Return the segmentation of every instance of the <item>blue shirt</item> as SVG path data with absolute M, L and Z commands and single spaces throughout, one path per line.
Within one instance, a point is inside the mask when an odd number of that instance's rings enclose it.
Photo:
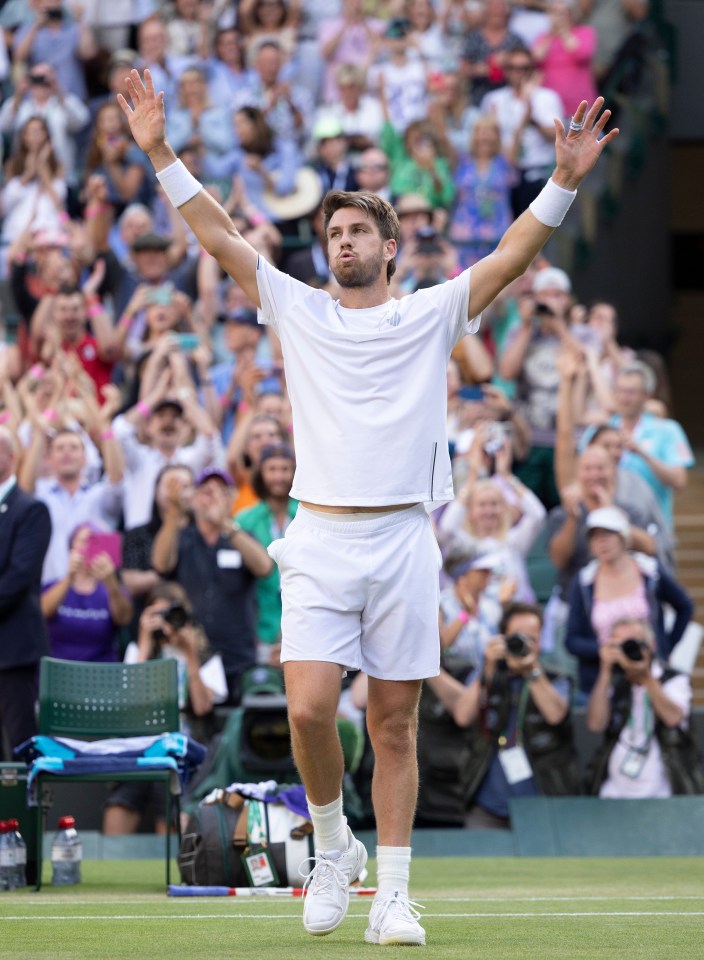
M 633 431 L 633 438 L 648 455 L 668 466 L 680 466 L 689 467 L 694 464 L 694 457 L 688 440 L 680 424 L 674 420 L 660 418 L 648 412 L 643 412 Z M 658 478 L 648 463 L 639 455 L 630 451 L 624 451 L 619 465 L 625 470 L 629 470 L 644 478 L 652 488 L 667 523 L 672 527 L 673 521 L 673 489 Z M 609 425 L 622 427 L 622 418 L 618 415 L 613 415 Z

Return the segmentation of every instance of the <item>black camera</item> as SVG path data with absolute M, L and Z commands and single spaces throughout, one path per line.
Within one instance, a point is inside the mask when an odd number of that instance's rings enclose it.
M 524 657 L 528 655 L 532 652 L 532 645 L 531 638 L 525 634 L 520 632 L 516 632 L 507 636 L 505 639 L 506 648 L 510 655 L 514 657 Z
M 62 7 L 57 7 L 46 10 L 46 16 L 48 20 L 56 22 L 64 20 L 64 13 Z
M 179 603 L 173 603 L 163 611 L 160 615 L 166 624 L 174 630 L 181 630 L 191 619 L 187 611 L 183 605 Z M 166 634 L 161 628 L 157 628 L 152 633 L 153 639 L 160 641 L 166 639 Z
M 442 247 L 438 233 L 432 226 L 426 226 L 418 229 L 415 235 L 417 242 L 417 253 L 424 255 L 434 254 L 442 252 Z
M 545 303 L 537 303 L 535 307 L 535 315 L 539 317 L 543 316 L 550 317 L 554 317 L 555 315 L 554 311 Z
M 645 653 L 648 649 L 648 645 L 645 641 L 630 637 L 624 640 L 621 644 L 621 649 L 625 657 L 631 661 L 638 662 L 645 660 Z
M 29 80 L 30 84 L 36 86 L 49 86 L 50 84 L 48 77 L 42 74 L 29 74 Z

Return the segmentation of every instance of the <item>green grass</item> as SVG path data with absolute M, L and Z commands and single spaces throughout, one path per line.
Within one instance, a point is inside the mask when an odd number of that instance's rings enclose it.
M 590 859 L 418 859 L 413 866 L 412 896 L 426 906 L 423 922 L 428 934 L 427 958 L 502 960 L 700 960 L 704 955 L 704 859 L 695 858 Z M 255 960 L 303 960 L 373 956 L 376 948 L 362 943 L 369 902 L 353 899 L 347 921 L 331 937 L 310 938 L 300 926 L 300 900 L 238 900 L 234 898 L 168 899 L 163 892 L 163 861 L 96 861 L 83 864 L 84 882 L 80 887 L 31 890 L 0 894 L 0 958 L 50 958 L 57 960 L 142 960 L 210 960 L 240 958 Z

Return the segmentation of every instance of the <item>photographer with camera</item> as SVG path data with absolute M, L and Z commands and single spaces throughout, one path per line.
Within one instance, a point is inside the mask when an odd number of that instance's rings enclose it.
M 438 677 L 428 679 L 425 683 L 452 718 L 456 727 L 466 728 L 468 734 L 454 756 L 457 768 L 449 779 L 443 770 L 442 781 L 459 785 L 459 791 L 452 788 L 456 801 L 462 800 L 465 827 L 509 829 L 509 800 L 513 797 L 543 795 L 561 796 L 579 793 L 579 779 L 569 714 L 570 680 L 544 671 L 539 661 L 542 614 L 538 606 L 515 603 L 506 607 L 500 626 L 500 633 L 489 641 L 485 649 L 482 669 L 471 674 L 464 685 L 443 668 Z M 425 822 L 433 822 L 433 805 L 428 802 L 427 788 L 437 790 L 437 753 L 429 747 L 426 725 L 427 703 L 421 702 L 419 738 L 419 761 L 421 765 L 421 785 L 418 816 Z
M 704 794 L 704 766 L 687 729 L 692 694 L 690 678 L 661 664 L 657 658 L 654 632 L 647 620 L 625 617 L 613 624 L 608 640 L 599 650 L 599 673 L 588 703 L 587 724 L 589 730 L 604 733 L 604 739 L 590 766 L 587 791 L 600 797 L 616 799 L 641 798 L 664 798 L 676 794 Z
M 563 351 L 578 351 L 582 349 L 569 330 L 568 315 L 572 304 L 571 281 L 564 271 L 555 267 L 545 267 L 535 274 L 532 285 L 532 297 L 523 297 L 520 302 L 522 324 L 510 337 L 499 359 L 498 372 L 504 380 L 515 380 L 517 385 L 516 406 L 525 417 L 532 431 L 532 446 L 526 459 L 515 467 L 515 473 L 540 499 L 548 510 L 561 502 L 554 478 L 554 462 L 559 383 L 558 358 Z
M 124 662 L 130 664 L 165 658 L 176 659 L 178 667 L 178 689 L 182 731 L 191 734 L 190 725 L 210 715 L 215 705 L 227 699 L 227 683 L 221 658 L 218 654 L 212 655 L 203 628 L 194 620 L 192 606 L 185 590 L 177 583 L 160 581 L 148 594 L 145 608 L 140 617 L 137 642 L 131 642 L 125 651 Z M 165 833 L 166 825 L 159 812 L 164 810 L 164 784 L 153 782 L 126 782 L 117 784 L 106 800 L 103 821 L 103 833 L 109 836 L 135 833 L 146 810 L 153 810 L 156 815 L 156 832 Z M 203 743 L 202 730 L 198 729 L 198 739 Z

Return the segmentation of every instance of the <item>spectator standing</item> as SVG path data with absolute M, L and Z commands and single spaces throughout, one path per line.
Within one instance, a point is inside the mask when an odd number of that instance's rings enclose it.
M 51 534 L 51 520 L 46 506 L 22 490 L 17 483 L 16 471 L 18 446 L 14 436 L 6 426 L 0 425 L 0 721 L 10 750 L 37 733 L 35 709 L 37 690 L 37 669 L 40 658 L 48 653 L 48 638 L 40 604 L 41 569 Z M 0 754 L 4 752 L 0 738 Z M 11 752 L 6 760 L 13 760 Z
M 192 602 L 195 617 L 205 630 L 211 649 L 221 655 L 227 680 L 230 704 L 239 701 L 239 682 L 242 672 L 256 662 L 256 579 L 271 574 L 273 567 L 264 547 L 238 525 L 232 525 L 229 513 L 232 492 L 231 479 L 221 471 L 207 470 L 197 478 L 193 502 L 193 520 L 185 512 L 180 490 L 174 485 L 174 492 L 167 499 L 162 526 L 154 541 L 153 564 L 158 573 L 180 582 Z
M 590 548 L 595 560 L 580 571 L 571 586 L 566 634 L 566 647 L 579 660 L 579 683 L 582 694 L 589 694 L 597 678 L 599 661 L 599 648 L 608 641 L 612 627 L 621 617 L 632 617 L 649 621 L 655 633 L 657 654 L 663 660 L 667 660 L 673 648 L 681 638 L 692 616 L 693 604 L 685 589 L 652 558 L 630 553 L 630 528 L 627 517 L 617 508 L 607 507 L 590 512 L 586 522 Z M 665 627 L 663 604 L 669 604 L 676 614 L 672 628 Z
M 537 67 L 542 73 L 541 84 L 559 94 L 563 107 L 563 117 L 572 114 L 582 100 L 592 101 L 597 94 L 592 65 L 597 43 L 596 33 L 592 26 L 576 24 L 577 0 L 553 0 L 549 6 L 550 28 L 548 33 L 538 38 L 533 46 L 533 54 Z
M 114 101 L 108 101 L 98 108 L 93 123 L 85 160 L 85 176 L 98 175 L 104 178 L 107 191 L 106 201 L 112 205 L 116 216 L 121 215 L 128 205 L 135 203 L 147 204 L 150 200 L 152 176 L 145 165 L 144 157 L 129 136 L 129 129 L 121 112 Z
M 233 180 L 241 192 L 248 208 L 248 219 L 253 226 L 278 219 L 275 211 L 267 204 L 267 193 L 282 198 L 294 192 L 296 185 L 296 175 L 301 163 L 301 158 L 294 140 L 277 137 L 268 122 L 264 111 L 255 106 L 244 106 L 234 112 L 233 119 L 238 146 L 219 158 L 210 157 L 205 165 L 207 171 L 219 178 Z
M 212 53 L 200 62 L 207 80 L 209 99 L 213 104 L 222 108 L 228 108 L 238 93 L 251 82 L 251 73 L 245 66 L 240 33 L 233 27 L 224 27 L 217 30 L 215 34 Z
M 408 39 L 411 28 L 410 22 L 402 18 L 392 18 L 383 32 L 383 49 L 387 57 L 374 65 L 370 72 L 370 87 L 378 90 L 386 118 L 400 137 L 409 125 L 426 117 L 428 105 L 428 82 L 426 69 L 421 59 L 413 50 L 409 50 Z
M 162 376 L 152 392 L 128 411 L 113 421 L 114 436 L 121 445 L 125 459 L 124 500 L 124 519 L 126 531 L 146 523 L 150 519 L 157 475 L 168 462 L 188 466 L 194 474 L 208 468 L 222 465 L 223 450 L 218 431 L 203 408 L 198 405 L 193 391 L 186 388 L 182 400 L 166 395 L 167 378 Z M 187 442 L 191 433 L 195 436 L 192 444 Z
M 608 641 L 600 647 L 598 677 L 589 699 L 587 714 L 587 727 L 594 732 L 604 734 L 603 742 L 591 762 L 587 791 L 608 799 L 663 798 L 679 794 L 704 794 L 704 768 L 688 729 L 692 694 L 690 677 L 662 665 L 658 659 L 651 625 L 645 619 L 623 618 L 613 625 Z
M 252 477 L 255 470 L 265 449 L 270 446 L 286 442 L 288 438 L 284 436 L 281 424 L 273 416 L 257 413 L 251 409 L 241 409 L 250 405 L 246 401 L 238 407 L 243 415 L 238 421 L 237 428 L 231 437 L 227 450 L 227 466 L 236 481 L 237 492 L 233 508 L 234 515 L 241 511 L 256 504 L 259 499 L 253 488 Z
M 201 49 L 203 32 L 207 30 L 213 11 L 211 4 L 203 4 L 198 0 L 174 0 L 172 15 L 166 24 L 167 36 L 167 50 L 170 55 L 181 57 L 195 57 Z
M 314 100 L 303 86 L 293 85 L 285 80 L 284 66 L 285 60 L 281 47 L 277 42 L 267 40 L 260 44 L 252 62 L 252 83 L 237 96 L 232 106 L 235 111 L 244 107 L 255 107 L 263 111 L 268 124 L 282 141 L 294 141 L 300 148 L 304 145 L 314 114 Z
M 440 209 L 449 210 L 455 195 L 455 188 L 449 162 L 442 152 L 443 146 L 438 140 L 436 132 L 426 119 L 410 122 L 402 136 L 387 119 L 382 129 L 380 145 L 389 158 L 391 169 L 390 188 L 393 196 L 397 197 L 407 194 L 424 197 L 430 204 L 433 210 Z
M 488 590 L 492 578 L 500 578 L 502 570 L 502 561 L 500 556 L 478 546 L 466 551 L 463 545 L 446 558 L 445 568 L 452 581 L 440 594 L 440 640 L 442 654 L 456 662 L 480 669 L 483 663 L 486 646 L 498 631 L 502 613 L 502 601 L 508 602 L 510 595 L 502 595 L 500 600 Z
M 384 27 L 383 21 L 365 17 L 363 0 L 343 0 L 341 15 L 325 18 L 318 27 L 318 40 L 320 52 L 326 65 L 322 89 L 322 99 L 324 103 L 335 103 L 338 98 L 336 79 L 337 69 L 344 64 L 350 64 L 365 71 L 373 62 L 378 44 L 378 39 Z
M 49 63 L 36 63 L 17 84 L 13 95 L 8 97 L 0 110 L 0 131 L 9 136 L 14 136 L 21 130 L 30 118 L 37 117 L 44 119 L 51 144 L 59 166 L 65 173 L 67 181 L 72 185 L 77 185 L 79 178 L 75 137 L 89 124 L 90 111 L 76 95 L 64 91 L 59 87 L 54 70 Z
M 118 658 L 118 629 L 130 622 L 132 615 L 132 604 L 119 578 L 119 573 L 109 555 L 105 551 L 88 560 L 87 551 L 91 535 L 102 531 L 93 523 L 83 523 L 69 537 L 69 560 L 65 576 L 58 580 L 44 583 L 41 601 L 42 612 L 47 621 L 52 656 L 63 659 L 93 662 L 116 662 Z
M 326 104 L 318 109 L 314 129 L 321 120 L 335 120 L 339 122 L 352 150 L 359 151 L 373 148 L 377 142 L 383 123 L 383 110 L 378 97 L 366 92 L 366 75 L 363 69 L 353 64 L 341 64 L 336 71 L 336 79 L 338 90 L 338 97 L 335 102 Z
M 13 39 L 13 59 L 15 64 L 26 64 L 30 66 L 39 63 L 49 63 L 54 69 L 58 85 L 62 90 L 72 94 L 85 103 L 88 98 L 84 72 L 84 62 L 93 58 L 98 51 L 91 28 L 83 16 L 83 8 L 75 6 L 71 17 L 63 9 L 63 0 L 37 0 L 35 17 L 31 24 L 19 27 Z
M 261 502 L 237 514 L 235 520 L 247 532 L 257 539 L 265 548 L 274 540 L 283 537 L 298 508 L 298 501 L 290 496 L 290 492 L 295 470 L 295 459 L 292 449 L 283 443 L 265 447 L 252 478 L 253 489 Z M 271 574 L 256 581 L 258 661 L 279 666 L 282 605 L 278 567 L 274 567 Z
M 443 143 L 454 166 L 460 156 L 466 155 L 474 124 L 480 115 L 478 107 L 471 103 L 466 86 L 457 72 L 431 74 L 429 78 L 430 102 L 428 108 L 428 116 L 438 136 Z
M 532 431 L 532 445 L 527 459 L 515 468 L 516 475 L 550 508 L 560 503 L 554 477 L 554 454 L 559 378 L 557 366 L 558 355 L 564 350 L 579 349 L 569 332 L 567 318 L 571 302 L 571 283 L 567 274 L 559 268 L 547 267 L 535 274 L 532 285 L 534 308 L 524 310 L 522 326 L 513 332 L 499 360 L 499 375 L 508 380 L 517 380 L 516 400 L 520 411 L 525 417 Z
M 228 109 L 214 104 L 210 101 L 205 72 L 192 66 L 181 72 L 178 82 L 178 106 L 169 113 L 169 137 L 179 151 L 187 145 L 198 145 L 203 147 L 207 154 L 221 157 L 233 148 L 235 141 Z
M 539 193 L 549 176 L 553 165 L 554 118 L 563 115 L 562 102 L 556 93 L 539 84 L 532 55 L 527 48 L 517 47 L 507 52 L 503 66 L 507 85 L 488 93 L 481 102 L 481 111 L 494 116 L 501 130 L 503 148 L 518 170 L 519 179 L 511 194 L 514 217 L 518 217 Z
M 238 22 L 249 57 L 255 52 L 259 44 L 270 40 L 279 44 L 287 61 L 295 59 L 297 52 L 296 46 L 298 25 L 300 17 L 300 0 L 241 0 L 238 10 Z
M 510 6 L 507 0 L 484 0 L 481 24 L 467 34 L 463 54 L 463 70 L 471 85 L 471 93 L 474 104 L 480 104 L 485 95 L 502 87 L 505 82 L 510 82 L 510 76 L 504 73 L 509 53 L 522 45 L 520 37 L 509 29 Z
M 141 600 L 160 583 L 160 577 L 152 567 L 152 551 L 154 539 L 160 528 L 163 521 L 163 514 L 169 493 L 168 485 L 172 477 L 176 477 L 180 492 L 180 496 L 185 508 L 190 509 L 194 487 L 194 477 L 188 466 L 177 464 L 166 464 L 157 475 L 151 517 L 147 523 L 131 529 L 124 533 L 122 579 L 132 598 L 137 600 L 136 606 L 140 615 L 142 611 Z
M 444 552 L 463 547 L 491 551 L 501 558 L 501 574 L 512 581 L 513 591 L 508 597 L 530 603 L 535 599 L 529 580 L 525 559 L 543 525 L 546 514 L 545 509 L 536 496 L 515 477 L 511 475 L 509 464 L 509 443 L 505 438 L 502 447 L 496 456 L 497 474 L 490 479 L 478 480 L 471 475 L 459 495 L 443 512 L 439 522 L 438 533 Z M 500 582 L 498 577 L 494 597 L 498 599 Z
M 647 411 L 646 405 L 655 388 L 655 379 L 649 367 L 636 361 L 621 369 L 617 377 L 614 392 L 616 412 L 609 422 L 623 430 L 625 451 L 621 462 L 624 469 L 636 473 L 647 481 L 654 491 L 666 521 L 672 526 L 674 492 L 685 489 L 687 482 L 687 469 L 694 464 L 693 453 L 681 425 L 676 420 L 660 418 Z
M 139 24 L 137 32 L 137 43 L 138 59 L 141 67 L 149 68 L 155 79 L 165 91 L 171 103 L 176 99 L 179 77 L 184 70 L 196 64 L 197 60 L 196 56 L 177 56 L 168 52 L 168 37 L 166 24 L 160 16 L 156 15 L 147 18 Z
M 106 479 L 90 484 L 84 478 L 86 459 L 85 446 L 80 436 L 73 430 L 66 428 L 55 430 L 52 426 L 52 411 L 34 411 L 32 439 L 22 466 L 20 479 L 23 489 L 36 495 L 48 507 L 52 522 L 51 540 L 46 555 L 42 577 L 42 584 L 63 580 L 69 568 L 69 542 L 72 533 L 80 524 L 91 521 L 108 530 L 115 530 L 121 517 L 122 499 L 122 458 L 113 438 L 106 434 L 102 445 L 107 473 Z M 45 477 L 38 477 L 39 466 L 47 451 L 50 474 Z
M 515 175 L 514 169 L 501 150 L 500 130 L 494 118 L 485 116 L 476 120 L 472 129 L 468 155 L 462 156 L 454 175 L 456 195 L 448 233 L 449 238 L 457 250 L 460 269 L 465 269 L 493 251 L 512 220 L 510 197 Z
M 30 117 L 18 133 L 17 143 L 6 163 L 6 181 L 0 196 L 3 216 L 2 231 L 2 244 L 7 245 L 26 232 L 41 230 L 58 231 L 66 217 L 65 206 L 67 195 L 67 180 L 54 151 L 46 121 L 40 117 Z

